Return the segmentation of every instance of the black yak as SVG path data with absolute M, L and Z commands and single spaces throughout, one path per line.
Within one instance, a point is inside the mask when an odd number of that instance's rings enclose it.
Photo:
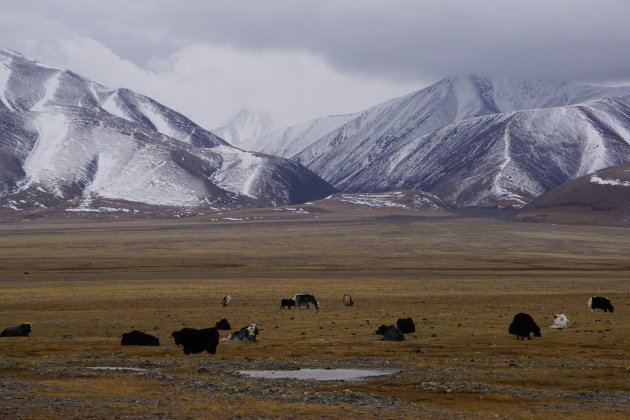
M 397 320 L 397 326 L 404 334 L 415 332 L 416 330 L 414 322 L 413 322 L 412 318 L 401 318 Z
M 509 327 L 509 333 L 516 335 L 518 340 L 519 338 L 524 340 L 526 336 L 528 340 L 531 340 L 530 334 L 532 333 L 539 338 L 541 336 L 540 329 L 534 321 L 530 315 L 523 313 L 517 313 L 514 317 L 512 322 Z
M 376 329 L 375 333 L 384 337 L 379 338 L 384 341 L 404 341 L 404 335 L 401 330 L 397 327 L 393 325 L 381 325 Z
M 204 350 L 211 354 L 215 354 L 219 339 L 219 334 L 217 328 L 208 328 L 199 330 L 191 328 L 185 328 L 175 331 L 171 334 L 175 341 L 176 345 L 183 346 L 184 354 L 188 355 L 192 353 L 195 354 L 203 352 Z
M 281 299 L 281 305 L 280 309 L 284 309 L 286 306 L 289 310 L 290 309 L 297 304 L 296 303 L 294 299 Z
M 160 346 L 159 338 L 153 336 L 137 330 L 130 331 L 132 332 L 122 334 L 121 345 L 124 346 L 130 345 L 141 346 Z
M 613 312 L 614 308 L 609 299 L 605 297 L 600 297 L 594 296 L 589 299 L 588 303 L 588 307 L 593 311 L 596 309 L 600 309 L 606 312 Z
M 9 327 L 4 330 L 0 333 L 0 337 L 12 337 L 27 336 L 31 333 L 32 329 L 32 325 L 29 323 L 24 323 L 17 326 Z
M 231 326 L 228 321 L 224 318 L 219 321 L 215 323 L 215 328 L 217 328 L 219 330 L 230 330 L 231 328 Z

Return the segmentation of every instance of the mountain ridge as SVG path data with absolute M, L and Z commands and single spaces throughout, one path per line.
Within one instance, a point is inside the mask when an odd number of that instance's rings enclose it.
M 96 199 L 118 200 L 159 206 L 163 205 L 189 207 L 236 206 L 256 206 L 289 204 L 325 197 L 336 190 L 310 171 L 287 159 L 243 151 L 233 147 L 219 137 L 197 125 L 183 115 L 129 89 L 109 89 L 72 72 L 41 65 L 20 55 L 12 55 L 6 52 L 0 52 L 0 131 L 3 140 L 0 144 L 0 205 L 21 208 L 84 206 Z M 36 200 L 29 204 L 29 197 L 43 196 L 48 205 Z M 10 197 L 21 196 L 17 202 Z

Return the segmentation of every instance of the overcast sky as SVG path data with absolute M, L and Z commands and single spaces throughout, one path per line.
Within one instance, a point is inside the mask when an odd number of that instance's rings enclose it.
M 540 77 L 599 84 L 630 84 L 630 0 L 532 0 L 526 1 L 492 0 L 429 1 L 419 0 L 224 0 L 106 0 L 4 1 L 0 10 L 0 46 L 32 55 L 50 64 L 72 70 L 109 87 L 129 87 L 183 113 L 206 128 L 214 128 L 244 106 L 266 112 L 281 126 L 325 115 L 353 112 L 426 86 L 448 75 L 470 74 Z

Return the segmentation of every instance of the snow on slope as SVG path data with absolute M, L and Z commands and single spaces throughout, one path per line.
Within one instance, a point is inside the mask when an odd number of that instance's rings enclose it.
M 353 206 L 386 209 L 392 209 L 429 210 L 433 211 L 438 210 L 448 210 L 449 206 L 438 197 L 426 192 L 410 190 L 404 191 L 391 191 L 380 193 L 338 193 L 317 202 L 318 203 L 333 201 L 349 204 Z
M 550 189 L 566 181 L 606 167 L 630 161 L 630 96 L 624 98 L 604 99 L 571 106 L 504 113 L 474 118 L 451 124 L 427 134 L 401 142 L 379 159 L 367 165 L 364 170 L 345 179 L 349 192 L 370 191 L 384 191 L 392 189 L 418 189 L 435 193 L 454 206 L 521 206 Z
M 0 54 L 0 104 L 5 105 L 3 106 L 12 111 L 14 110 L 6 96 L 6 93 L 8 89 L 8 81 L 11 75 L 11 69 L 10 67 L 12 60 L 10 57 Z
M 311 172 L 294 162 L 270 156 L 252 154 L 232 147 L 222 139 L 198 126 L 184 116 L 146 97 L 126 89 L 111 90 L 66 70 L 54 69 L 15 53 L 0 51 L 0 75 L 2 83 L 0 110 L 0 200 L 9 196 L 19 196 L 31 200 L 42 195 L 53 206 L 64 206 L 63 201 L 82 199 L 84 204 L 100 198 L 173 206 L 197 206 L 214 201 L 230 206 L 290 204 L 320 198 L 335 192 L 333 188 Z M 10 207 L 15 207 L 15 200 L 11 199 Z
M 308 121 L 292 126 L 278 129 L 261 136 L 253 137 L 239 145 L 242 149 L 257 151 L 269 154 L 290 158 L 297 154 L 318 139 L 349 121 L 353 116 L 349 114 L 347 115 L 339 115 L 326 117 Z
M 401 144 L 453 123 L 480 116 L 531 109 L 565 106 L 595 99 L 630 95 L 630 87 L 607 88 L 536 79 L 487 78 L 476 76 L 446 78 L 433 85 L 400 98 L 394 99 L 356 114 L 345 124 L 320 138 L 295 156 L 295 160 L 305 165 L 342 190 L 362 191 L 360 185 L 353 185 L 351 180 L 361 178 L 360 173 L 383 158 L 393 148 L 400 148 Z
M 249 140 L 260 137 L 273 130 L 275 125 L 271 118 L 262 112 L 255 111 L 245 108 L 224 122 L 222 126 L 211 131 L 227 141 L 234 146 L 247 149 L 244 145 Z

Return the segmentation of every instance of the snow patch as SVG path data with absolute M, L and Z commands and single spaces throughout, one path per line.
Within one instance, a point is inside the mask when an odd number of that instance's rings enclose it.
M 12 72 L 10 66 L 12 60 L 11 58 L 0 55 L 0 101 L 11 111 L 15 110 L 6 97 L 6 92 L 8 89 L 8 82 L 11 76 Z
M 69 122 L 63 114 L 59 113 L 41 113 L 33 120 L 33 124 L 39 134 L 38 139 L 33 149 L 27 158 L 23 166 L 24 170 L 27 175 L 27 180 L 23 189 L 34 183 L 50 184 L 57 178 L 59 166 L 69 162 L 64 162 L 59 159 L 59 155 L 63 154 L 63 150 L 67 145 L 67 135 L 69 126 Z
M 101 103 L 101 107 L 106 111 L 111 114 L 119 117 L 126 120 L 130 120 L 123 108 L 120 107 L 118 92 L 114 91 Z
M 258 194 L 255 190 L 255 186 L 260 177 L 265 160 L 250 152 L 246 152 L 226 146 L 218 146 L 212 150 L 222 155 L 224 159 L 221 169 L 214 173 L 212 177 L 218 186 L 228 191 L 244 195 L 258 199 Z
M 31 111 L 43 111 L 48 102 L 53 102 L 54 97 L 58 89 L 60 84 L 60 80 L 61 72 L 58 72 L 47 81 L 45 85 L 45 93 L 41 99 L 31 108 Z
M 619 186 L 624 187 L 630 187 L 630 181 L 624 181 L 617 179 L 606 178 L 602 178 L 596 175 L 592 175 L 590 179 L 591 182 L 596 184 L 605 185 Z

